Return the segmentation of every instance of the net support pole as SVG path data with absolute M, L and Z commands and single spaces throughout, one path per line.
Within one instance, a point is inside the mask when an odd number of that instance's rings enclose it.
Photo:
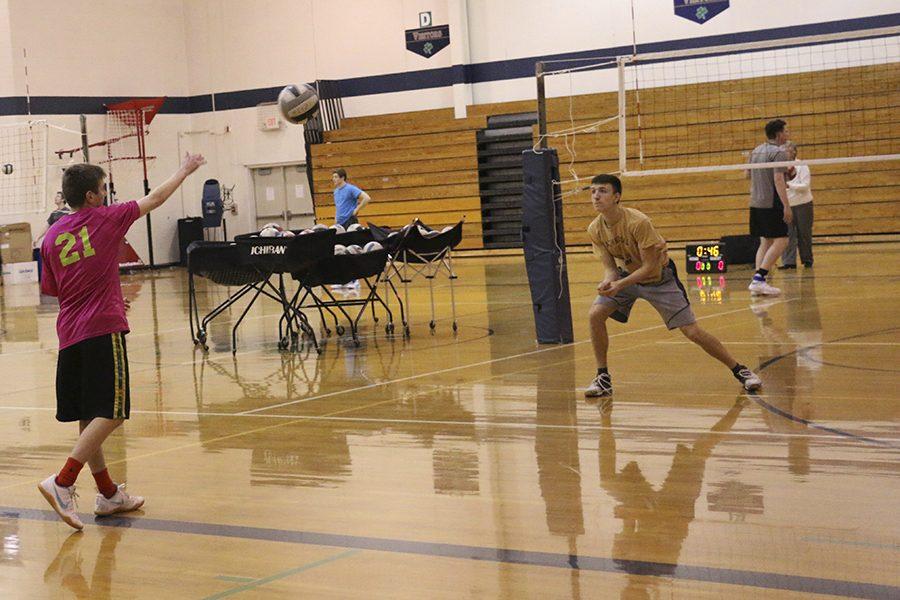
M 143 110 L 135 109 L 135 122 L 137 127 L 139 155 L 141 159 L 143 171 L 143 187 L 145 195 L 149 195 L 150 191 L 147 169 L 146 158 L 146 154 L 145 123 Z M 146 223 L 149 263 L 151 269 L 155 266 L 152 231 L 151 216 L 149 211 L 145 217 Z
M 89 154 L 89 146 L 87 132 L 86 117 L 83 113 L 79 117 L 81 137 L 81 146 L 83 157 L 83 163 L 90 163 Z
M 537 87 L 538 126 L 538 132 L 539 136 L 538 145 L 540 149 L 547 149 L 547 144 L 546 138 L 547 130 L 546 99 L 545 95 L 544 64 L 541 62 L 537 62 L 535 68 Z
M 624 173 L 627 169 L 626 121 L 626 105 L 625 82 L 625 57 L 617 57 L 618 86 L 618 131 L 619 153 L 619 172 Z

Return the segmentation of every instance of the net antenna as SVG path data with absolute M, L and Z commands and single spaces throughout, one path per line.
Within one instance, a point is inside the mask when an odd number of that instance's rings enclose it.
M 633 54 L 614 57 L 582 57 L 537 63 L 536 68 L 539 122 L 536 148 L 546 148 L 550 140 L 558 140 L 561 163 L 569 162 L 571 179 L 564 181 L 564 195 L 585 190 L 584 180 L 601 171 L 634 177 L 742 170 L 780 166 L 896 161 L 900 158 L 896 90 L 900 88 L 900 26 L 872 29 L 667 52 Z M 749 151 L 764 140 L 764 124 L 777 118 L 786 120 L 793 139 L 802 146 L 801 161 L 748 164 Z

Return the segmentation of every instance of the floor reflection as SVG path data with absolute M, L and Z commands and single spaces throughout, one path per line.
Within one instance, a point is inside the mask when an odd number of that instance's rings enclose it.
M 642 576 L 663 577 L 673 575 L 677 567 L 682 546 L 689 532 L 689 526 L 695 516 L 694 507 L 700 493 L 707 461 L 715 447 L 732 428 L 748 401 L 740 396 L 730 410 L 706 433 L 699 436 L 690 446 L 680 443 L 676 447 L 671 466 L 661 487 L 657 490 L 646 479 L 637 461 L 631 460 L 619 471 L 617 463 L 616 433 L 612 425 L 613 402 L 607 402 L 602 413 L 599 443 L 600 486 L 619 503 L 614 510 L 614 516 L 622 521 L 622 530 L 613 537 L 612 558 L 621 570 L 631 575 L 620 597 L 630 600 L 650 598 L 657 581 Z
M 102 537 L 88 581 L 84 574 L 84 565 L 86 550 L 89 544 L 87 535 L 82 532 L 75 532 L 69 535 L 62 544 L 53 560 L 44 571 L 43 578 L 45 584 L 66 590 L 74 597 L 80 599 L 102 600 L 115 597 L 112 592 L 113 575 L 116 568 L 116 548 L 127 530 L 122 527 L 100 528 Z
M 778 414 L 768 410 L 761 411 L 769 431 L 786 434 L 788 470 L 794 475 L 804 476 L 810 473 L 810 454 L 807 422 L 815 418 L 815 408 L 809 393 L 814 387 L 817 372 L 822 368 L 822 323 L 816 295 L 815 277 L 803 277 L 792 284 L 791 292 L 797 296 L 797 301 L 785 303 L 786 317 L 783 321 L 771 313 L 772 304 L 771 300 L 755 300 L 750 308 L 757 317 L 762 338 L 766 342 L 760 347 L 763 351 L 759 363 L 767 365 L 764 372 L 766 402 L 782 414 Z
M 194 384 L 197 402 L 199 437 L 207 450 L 240 449 L 251 451 L 251 485 L 282 485 L 312 487 L 336 485 L 352 476 L 349 436 L 400 435 L 413 439 L 417 446 L 432 449 L 433 483 L 435 494 L 470 495 L 480 492 L 478 441 L 474 414 L 463 406 L 458 387 L 410 384 L 402 385 L 371 387 L 371 401 L 362 420 L 354 421 L 348 412 L 346 421 L 337 415 L 334 421 L 317 419 L 315 415 L 333 413 L 333 399 L 317 385 L 319 381 L 350 383 L 358 387 L 374 382 L 367 373 L 366 359 L 348 350 L 332 360 L 321 359 L 309 364 L 297 353 L 282 353 L 278 367 L 265 372 L 254 369 L 240 369 L 238 359 L 228 363 L 204 358 L 194 365 Z M 323 396 L 279 411 L 298 411 L 296 419 L 283 418 L 286 425 L 228 437 L 222 414 L 234 414 L 277 403 L 313 398 Z M 222 390 L 222 378 L 229 381 L 229 389 L 239 389 L 242 395 L 235 399 L 214 398 L 205 390 Z M 381 358 L 392 360 L 389 354 Z

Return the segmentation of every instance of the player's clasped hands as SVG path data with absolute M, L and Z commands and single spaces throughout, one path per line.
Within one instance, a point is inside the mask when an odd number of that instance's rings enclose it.
M 597 291 L 599 295 L 606 296 L 613 296 L 618 292 L 620 287 L 617 281 L 603 280 L 597 287 Z

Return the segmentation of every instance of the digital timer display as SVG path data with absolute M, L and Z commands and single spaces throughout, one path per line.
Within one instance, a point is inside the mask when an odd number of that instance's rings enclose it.
M 727 264 L 725 258 L 725 244 L 718 242 L 708 242 L 710 243 L 688 244 L 685 249 L 686 255 L 686 271 L 690 274 L 715 273 L 723 273 L 727 272 Z

